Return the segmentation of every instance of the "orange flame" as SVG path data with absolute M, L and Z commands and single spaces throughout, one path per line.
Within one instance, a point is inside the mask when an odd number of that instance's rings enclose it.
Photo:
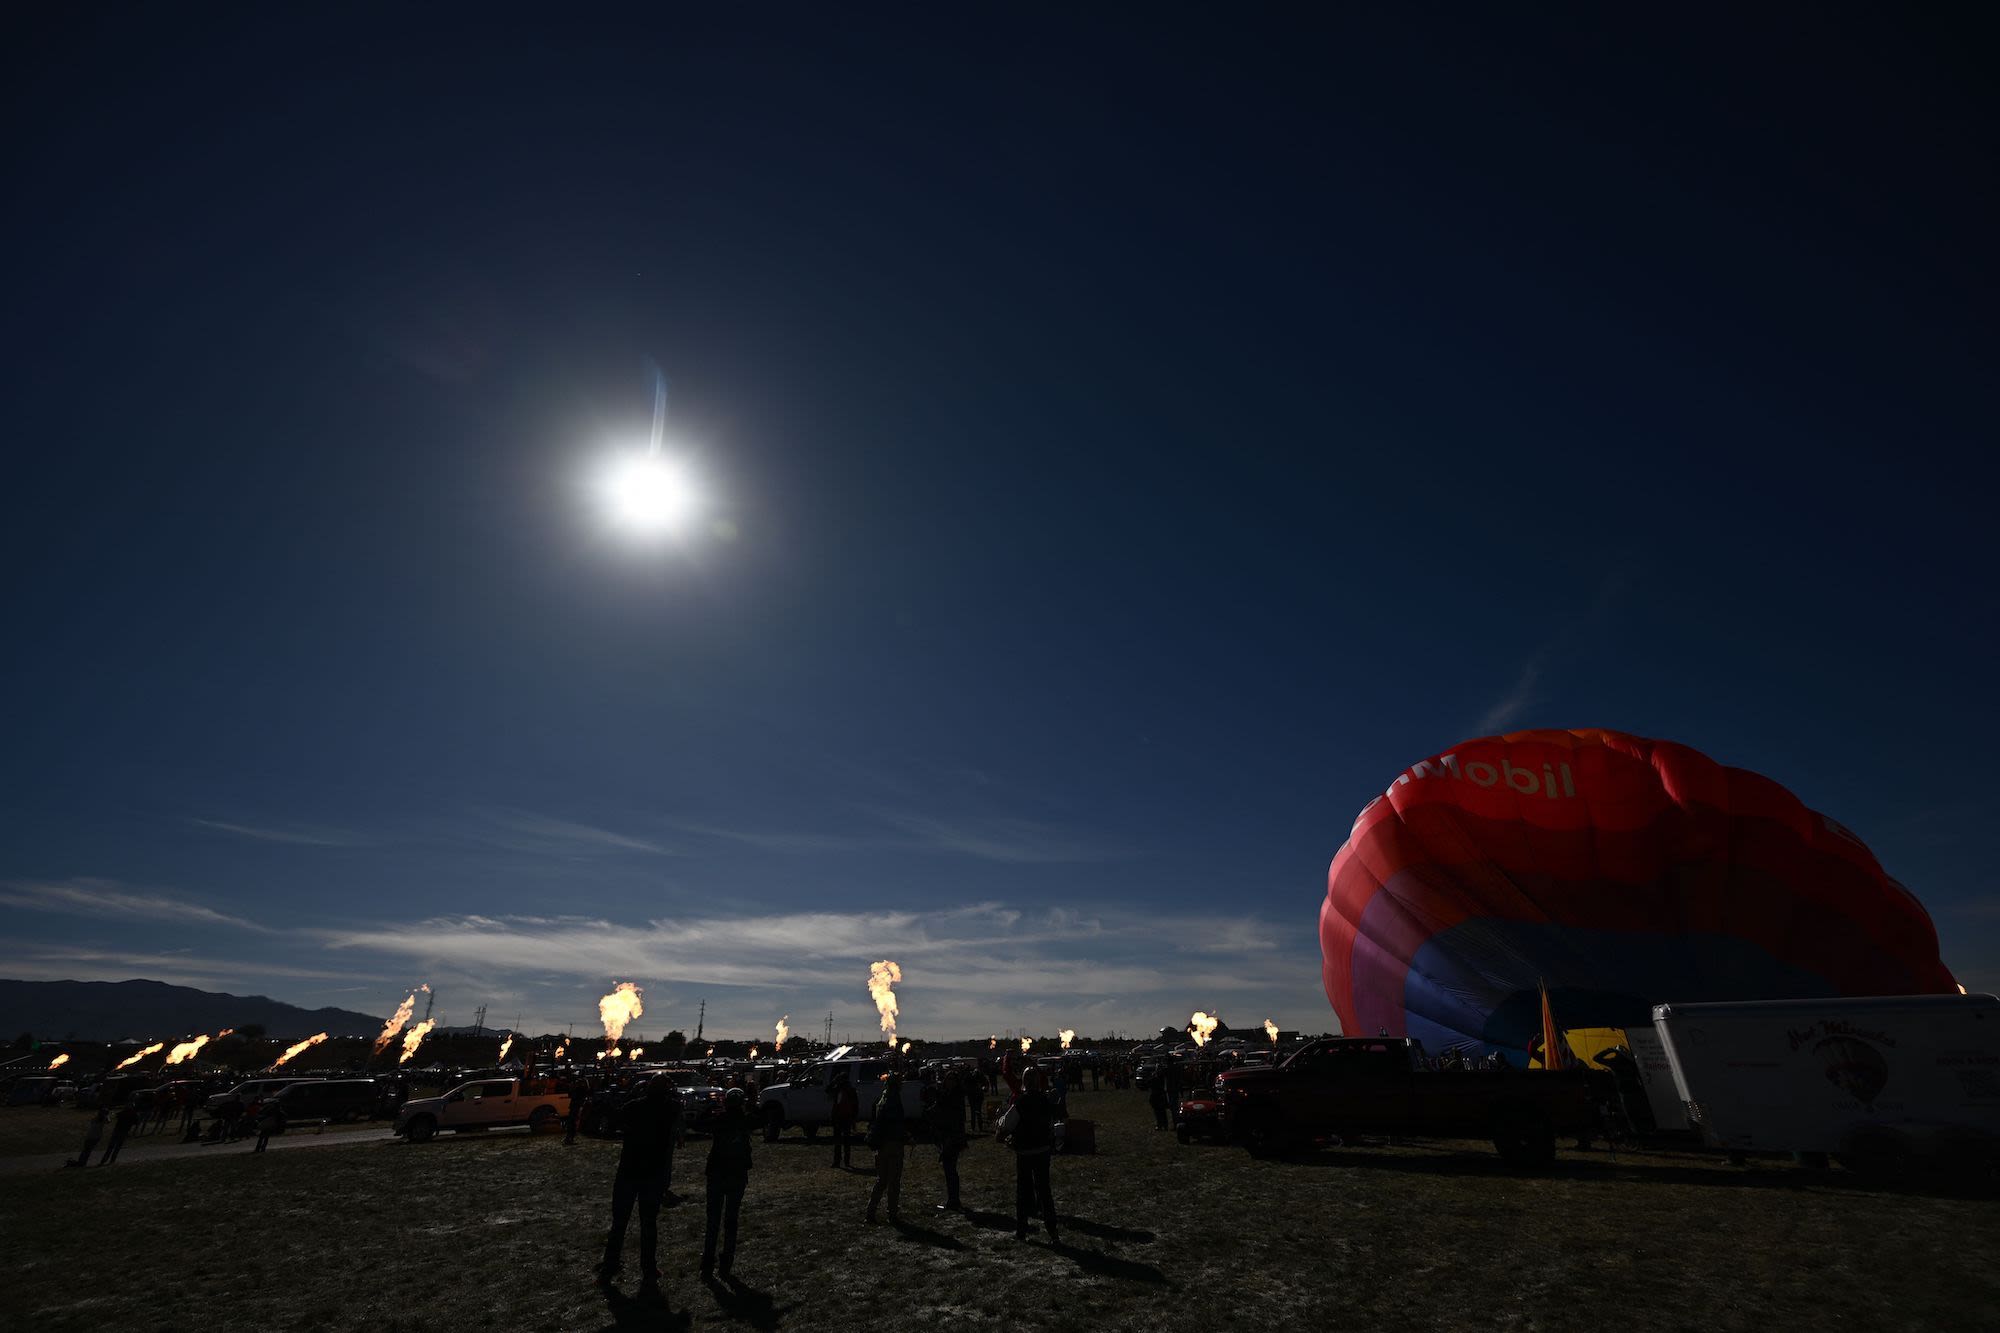
M 901 1045 L 900 1049 L 902 1054 L 909 1054 L 912 1048 L 912 1043 L 908 1041 L 904 1041 Z
M 607 1045 L 615 1047 L 631 1021 L 643 1014 L 642 990 L 633 982 L 618 982 L 612 991 L 599 1000 L 599 1010 Z
M 1198 1047 L 1206 1044 L 1218 1026 L 1220 1021 L 1218 1017 L 1210 1015 L 1202 1011 L 1195 1011 L 1193 1015 L 1188 1029 Z
M 1020 1037 L 1020 1048 L 1023 1053 L 1027 1053 L 1030 1050 L 1033 1038 L 1026 1036 Z
M 564 1057 L 567 1047 L 566 1041 L 559 1042 L 552 1059 L 560 1059 Z
M 899 1013 L 899 1003 L 891 987 L 902 980 L 902 972 L 899 965 L 893 961 L 884 960 L 871 963 L 868 991 L 879 1012 L 881 1029 L 892 1049 L 896 1044 L 896 1026 Z
M 309 1048 L 327 1040 L 329 1033 L 321 1032 L 290 1047 L 272 1064 L 272 1068 L 281 1067 Z
M 47 1068 L 52 1071 L 60 1067 L 69 1061 L 70 1057 L 68 1053 L 61 1053 L 54 1057 Z
M 212 1040 L 216 1040 L 231 1033 L 234 1029 L 224 1029 L 213 1038 L 203 1035 L 174 1046 L 163 1063 L 168 1067 L 191 1059 L 196 1053 Z
M 511 1032 L 503 1042 L 499 1049 L 496 1059 L 496 1063 L 504 1060 L 514 1040 L 514 1036 Z
M 408 1063 L 416 1053 L 423 1040 L 435 1026 L 435 1020 L 427 1019 L 413 1025 L 404 1036 L 402 1053 L 397 1063 Z
M 148 1056 L 159 1052 L 165 1048 L 165 1042 L 157 1042 L 136 1052 L 115 1066 L 113 1071 L 125 1068 Z
M 1066 1050 L 1070 1049 L 1073 1040 L 1076 1034 L 1074 1030 L 1068 1029 L 1064 1029 L 1060 1031 L 1061 1049 Z
M 599 1053 L 597 1057 L 600 1061 L 617 1058 L 621 1053 L 618 1047 L 612 1046 Z
M 371 1055 L 377 1055 L 387 1048 L 390 1043 L 409 1021 L 413 1013 L 417 991 L 413 990 L 405 1000 L 401 1002 L 375 1041 Z M 426 985 L 421 989 L 428 990 Z
M 789 1015 L 785 1014 L 775 1025 L 776 1040 L 773 1053 L 781 1053 L 783 1045 L 788 1038 L 790 1031 L 788 1021 Z
M 1273 1020 L 1267 1018 L 1263 1025 L 1266 1032 L 1272 1042 L 1276 1045 L 1279 1035 L 1279 1029 Z
M 636 1046 L 627 1051 L 627 1060 L 636 1061 L 642 1054 L 644 1048 Z
M 993 1049 L 997 1047 L 997 1034 L 992 1034 L 989 1038 L 989 1050 Z
M 749 1050 L 747 1058 L 753 1061 L 757 1059 L 759 1051 L 757 1047 L 753 1046 Z

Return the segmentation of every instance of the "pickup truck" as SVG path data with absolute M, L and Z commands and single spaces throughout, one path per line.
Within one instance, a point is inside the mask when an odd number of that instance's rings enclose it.
M 1545 1165 L 1553 1160 L 1557 1134 L 1587 1135 L 1595 1131 L 1597 1114 L 1587 1071 L 1433 1071 L 1425 1064 L 1421 1042 L 1405 1038 L 1333 1038 L 1310 1043 L 1276 1067 L 1234 1069 L 1217 1077 L 1226 1136 L 1261 1154 L 1317 1138 L 1386 1135 L 1492 1139 L 1502 1159 L 1517 1165 Z
M 409 1100 L 398 1110 L 392 1132 L 414 1144 L 429 1141 L 441 1130 L 464 1132 L 511 1126 L 526 1126 L 535 1133 L 553 1129 L 567 1112 L 570 1098 L 550 1079 L 527 1080 L 507 1079 L 482 1080 L 465 1083 L 440 1097 Z
M 879 1078 L 892 1067 L 888 1060 L 877 1058 L 851 1058 L 821 1062 L 796 1072 L 790 1082 L 764 1089 L 760 1104 L 767 1141 L 776 1141 L 783 1129 L 798 1125 L 809 1138 L 831 1123 L 831 1088 L 836 1077 L 845 1074 L 856 1091 L 860 1123 L 870 1119 L 883 1091 Z M 900 1090 L 908 1125 L 914 1130 L 921 1124 L 923 1085 L 915 1079 L 905 1079 Z

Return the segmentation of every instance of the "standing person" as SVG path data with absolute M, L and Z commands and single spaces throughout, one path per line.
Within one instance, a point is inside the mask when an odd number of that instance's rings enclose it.
M 968 1144 L 965 1126 L 965 1096 L 961 1074 L 954 1070 L 947 1075 L 932 1104 L 930 1127 L 937 1144 L 946 1187 L 946 1201 L 936 1207 L 941 1211 L 962 1211 L 958 1159 Z
M 835 1168 L 851 1168 L 851 1158 L 853 1131 L 858 1115 L 858 1096 L 847 1073 L 841 1072 L 836 1077 L 832 1090 L 830 1108 L 834 1154 L 833 1164 Z
M 1162 1076 L 1167 1104 L 1167 1111 L 1170 1127 L 1178 1127 L 1179 1107 L 1182 1088 L 1181 1071 L 1177 1060 L 1170 1059 L 1163 1065 Z
M 589 1095 L 589 1084 L 582 1075 L 572 1075 L 567 1085 L 569 1101 L 564 1117 L 565 1146 L 575 1145 L 579 1122 Z
M 1028 1070 L 1021 1091 L 1003 1118 L 1001 1136 L 1016 1155 L 1016 1240 L 1026 1241 L 1031 1207 L 1038 1205 L 1052 1245 L 1060 1244 L 1052 1195 L 1050 1167 L 1054 1146 L 1055 1112 L 1045 1090 L 1044 1074 L 1038 1069 Z
M 900 1189 L 906 1137 L 906 1114 L 901 1092 L 903 1079 L 900 1073 L 892 1071 L 882 1076 L 883 1090 L 873 1113 L 867 1138 L 868 1146 L 876 1152 L 876 1177 L 865 1219 L 872 1224 L 876 1222 L 878 1206 L 886 1195 L 889 1221 L 894 1224 L 899 1222 Z
M 284 1122 L 282 1113 L 274 1100 L 268 1100 L 261 1105 L 256 1116 L 255 1125 L 257 1136 L 253 1152 L 260 1153 L 266 1151 L 267 1144 L 272 1134 L 281 1131 Z
M 132 1127 L 137 1113 L 129 1101 L 120 1106 L 111 1124 L 110 1136 L 98 1165 L 102 1166 L 110 1164 L 115 1161 Z
M 706 1227 L 700 1269 L 704 1282 L 718 1271 L 722 1279 L 729 1280 L 736 1248 L 740 1208 L 752 1163 L 751 1124 L 746 1108 L 747 1100 L 743 1089 L 731 1089 L 725 1096 L 723 1109 L 712 1125 L 712 1144 L 706 1167 Z M 718 1265 L 718 1230 L 721 1241 Z
M 1169 1130 L 1168 1097 L 1166 1086 L 1165 1067 L 1163 1065 L 1155 1069 L 1149 1084 L 1148 1098 L 1155 1120 L 1155 1130 Z
M 87 1126 L 86 1135 L 81 1152 L 78 1158 L 65 1164 L 70 1167 L 87 1167 L 106 1131 L 108 1119 L 108 1111 L 100 1106 Z
M 634 1204 L 639 1205 L 642 1291 L 657 1293 L 659 1277 L 658 1258 L 658 1220 L 672 1148 L 672 1136 L 678 1126 L 677 1099 L 669 1082 L 657 1077 L 620 1110 L 618 1124 L 622 1140 L 620 1157 L 614 1178 L 611 1226 L 598 1276 L 599 1285 L 610 1286 L 621 1268 L 625 1235 Z
M 966 1096 L 969 1130 L 975 1134 L 983 1130 L 983 1104 L 988 1085 L 984 1071 L 976 1064 L 969 1072 L 966 1087 Z

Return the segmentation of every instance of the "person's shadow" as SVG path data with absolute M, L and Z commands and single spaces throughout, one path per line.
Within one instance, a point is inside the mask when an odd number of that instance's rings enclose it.
M 1100 1277 L 1158 1285 L 1170 1285 L 1168 1278 L 1157 1267 L 1136 1261 L 1123 1259 L 1108 1254 L 1078 1248 L 1065 1241 L 1051 1246 L 1052 1252 L 1069 1259 L 1085 1272 Z
M 745 1323 L 758 1330 L 776 1329 L 782 1315 L 793 1307 L 776 1307 L 769 1294 L 751 1287 L 736 1276 L 705 1279 L 705 1284 L 726 1317 Z
M 1063 1229 L 1106 1240 L 1125 1243 L 1153 1243 L 1157 1236 L 1151 1231 L 1131 1229 L 1095 1222 L 1075 1216 L 1059 1216 L 1059 1221 Z
M 944 1250 L 961 1251 L 966 1248 L 962 1242 L 949 1234 L 905 1220 L 894 1223 L 899 1239 L 917 1242 Z
M 612 1322 L 604 1326 L 600 1333 L 611 1333 L 615 1330 L 683 1330 L 692 1327 L 692 1315 L 686 1310 L 673 1310 L 664 1295 L 629 1296 L 613 1286 L 603 1289 Z

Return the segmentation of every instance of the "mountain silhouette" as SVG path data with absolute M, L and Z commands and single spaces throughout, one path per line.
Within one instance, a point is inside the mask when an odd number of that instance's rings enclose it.
M 324 1031 L 334 1036 L 374 1035 L 382 1029 L 385 1019 L 336 1008 L 307 1009 L 261 996 L 237 996 L 136 978 L 119 982 L 0 980 L 0 1031 L 10 1035 L 24 1031 L 49 1040 L 116 1041 L 126 1039 L 158 1040 L 260 1024 L 269 1037 L 295 1039 Z

